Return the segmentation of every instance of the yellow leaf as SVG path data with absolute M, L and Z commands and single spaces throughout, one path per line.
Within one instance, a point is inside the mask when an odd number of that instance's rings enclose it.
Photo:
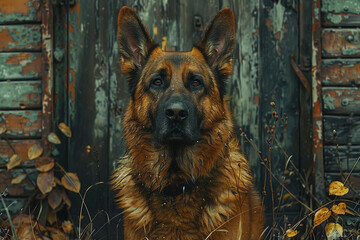
M 70 128 L 64 123 L 60 123 L 58 126 L 59 130 L 67 137 L 70 138 L 72 137 L 72 133 Z
M 11 184 L 18 184 L 22 182 L 26 177 L 26 175 L 27 174 L 23 173 L 19 175 L 15 178 L 11 180 Z
M 314 223 L 314 227 L 318 226 L 319 225 L 325 221 L 330 217 L 331 213 L 331 212 L 328 208 L 324 207 L 324 208 L 319 209 L 315 214 L 313 222 Z
M 291 238 L 292 237 L 296 236 L 298 233 L 298 231 L 296 230 L 294 230 L 290 228 L 290 230 L 289 228 L 286 232 L 287 237 Z
M 37 186 L 38 186 L 40 191 L 44 194 L 45 194 L 51 191 L 53 187 L 53 183 L 54 173 L 52 172 L 43 172 L 39 174 L 37 178 Z
M 0 126 L 0 135 L 4 134 L 7 130 L 5 126 Z
M 68 221 L 64 221 L 62 224 L 62 228 L 65 233 L 70 234 L 73 229 L 73 225 L 70 221 L 66 220 Z
M 287 199 L 291 197 L 292 196 L 288 193 L 286 193 L 283 197 L 283 202 Z
M 41 157 L 37 159 L 36 158 L 35 165 L 36 169 L 41 172 L 46 172 L 52 169 L 53 169 L 54 165 L 54 159 L 50 157 Z
M 67 173 L 62 177 L 61 181 L 62 185 L 67 189 L 74 192 L 79 193 L 81 186 L 80 182 L 76 173 Z
M 349 189 L 346 187 L 345 187 L 343 183 L 338 181 L 334 181 L 330 183 L 329 190 L 329 195 L 343 196 L 344 195 L 348 193 Z
M 9 170 L 21 164 L 21 157 L 20 159 L 19 155 L 15 154 L 13 155 L 12 155 L 8 163 L 7 164 L 7 169 Z
M 53 132 L 51 132 L 47 137 L 48 141 L 54 144 L 61 144 L 61 142 L 57 135 Z
M 342 238 L 343 233 L 343 229 L 341 225 L 336 223 L 327 223 L 325 227 L 325 232 L 328 239 L 331 240 L 340 239 L 341 236 Z
M 345 214 L 346 210 L 346 204 L 343 202 L 339 203 L 337 206 L 336 204 L 332 206 L 332 211 L 336 214 L 343 214 L 341 215 Z
M 32 145 L 28 150 L 28 158 L 31 160 L 35 159 L 41 156 L 43 152 L 43 148 L 40 146 L 36 144 Z

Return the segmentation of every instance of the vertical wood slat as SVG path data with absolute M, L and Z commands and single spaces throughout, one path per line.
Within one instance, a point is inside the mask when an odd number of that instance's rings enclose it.
M 313 173 L 315 176 L 315 194 L 321 201 L 325 200 L 325 186 L 324 171 L 323 148 L 323 129 L 322 100 L 321 92 L 322 92 L 320 76 L 321 58 L 321 13 L 321 0 L 312 0 L 313 4 L 313 8 L 312 17 L 313 21 L 312 26 L 312 92 L 313 124 L 312 122 L 313 133 L 313 140 L 312 138 L 313 146 L 312 150 L 313 156 L 313 162 L 315 162 L 315 165 Z
M 51 146 L 47 138 L 52 129 L 53 109 L 53 12 L 52 14 L 53 8 L 51 0 L 41 0 L 42 8 L 41 6 L 42 25 L 41 23 L 42 43 L 42 133 L 42 139 L 44 151 L 45 154 L 50 154 Z

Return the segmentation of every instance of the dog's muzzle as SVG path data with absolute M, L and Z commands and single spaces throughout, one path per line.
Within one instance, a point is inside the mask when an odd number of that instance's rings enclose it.
M 181 96 L 174 96 L 160 102 L 157 112 L 155 123 L 154 135 L 157 141 L 162 144 L 168 144 L 179 143 L 187 145 L 191 145 L 195 143 L 200 137 L 200 133 L 198 123 L 196 107 L 185 97 Z

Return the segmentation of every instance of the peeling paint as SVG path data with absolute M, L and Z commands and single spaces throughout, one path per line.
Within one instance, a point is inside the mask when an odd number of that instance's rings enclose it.
M 328 13 L 326 17 L 328 20 L 334 24 L 338 24 L 342 22 L 343 18 L 342 15 L 335 14 L 329 13 Z
M 41 53 L 0 53 L 0 79 L 17 79 L 36 78 L 40 78 L 41 68 Z
M 19 0 L 13 1 L 3 0 L 5 1 L 0 1 L 0 23 L 4 23 L 24 21 L 36 22 L 40 22 L 41 18 L 40 4 L 40 0 Z
M 334 103 L 335 99 L 333 96 L 332 98 L 330 94 L 325 94 L 323 97 L 324 108 L 331 110 L 334 110 L 335 108 Z
M 17 25 L 13 26 L 5 25 L 0 28 L 0 50 L 5 51 L 31 50 L 40 50 L 41 46 L 41 36 L 40 25 Z
M 329 12 L 340 13 L 345 11 L 349 11 L 349 10 L 353 13 L 355 13 L 360 14 L 360 2 L 357 0 L 344 0 L 340 1 L 332 0 L 322 0 L 322 4 L 321 11 L 324 12 Z

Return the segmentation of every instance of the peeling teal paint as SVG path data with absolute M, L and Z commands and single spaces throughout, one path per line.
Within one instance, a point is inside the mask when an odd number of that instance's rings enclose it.
M 342 1 L 334 0 L 322 0 L 322 4 L 321 11 L 324 12 L 341 13 L 348 12 L 360 14 L 360 1 L 358 0 L 340 0 Z
M 330 94 L 326 94 L 323 96 L 323 100 L 324 108 L 328 110 L 334 110 L 335 108 L 334 104 L 335 98 L 331 97 L 331 95 Z
M 341 23 L 342 19 L 342 15 L 332 14 L 333 13 L 328 13 L 326 17 L 328 20 L 334 24 L 338 24 Z
M 36 49 L 40 49 L 41 41 L 41 29 L 40 25 L 18 25 L 14 26 L 2 26 L 2 31 L 7 29 L 9 33 L 14 42 L 10 42 L 8 43 L 8 47 L 13 49 L 15 48 Z
M 36 78 L 40 78 L 40 74 L 41 64 L 39 67 L 41 57 L 41 53 L 0 53 L 0 79 L 6 79 L 4 80 L 13 79 Z M 34 69 L 38 69 L 40 71 L 34 71 Z M 28 67 L 26 71 L 23 70 Z

